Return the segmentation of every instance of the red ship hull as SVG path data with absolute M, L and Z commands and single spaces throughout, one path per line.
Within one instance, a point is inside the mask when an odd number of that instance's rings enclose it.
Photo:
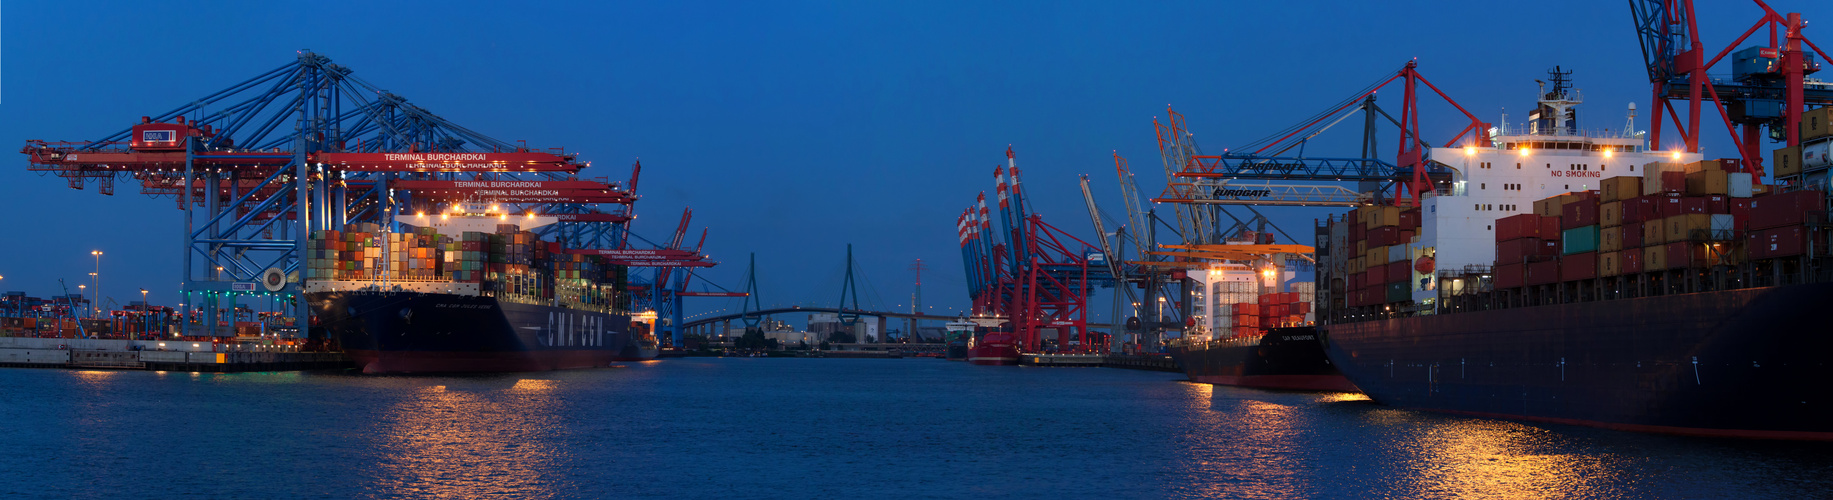
M 1019 361 L 1019 351 L 1012 345 L 985 345 L 969 349 L 967 360 L 971 363 L 977 365 L 998 366 L 1017 365 Z

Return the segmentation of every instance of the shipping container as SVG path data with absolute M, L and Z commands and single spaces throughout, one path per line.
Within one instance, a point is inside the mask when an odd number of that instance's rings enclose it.
M 1403 302 L 1411 299 L 1411 290 L 1408 283 L 1403 282 L 1399 283 L 1391 283 L 1387 285 L 1386 292 L 1386 299 L 1387 303 Z
M 1622 252 L 1600 252 L 1598 255 L 1598 275 L 1604 277 L 1617 276 L 1623 274 L 1621 259 Z M 1639 249 L 1634 251 L 1639 253 Z
M 1526 272 L 1525 283 L 1528 285 L 1544 285 L 1558 282 L 1560 278 L 1559 273 L 1559 260 L 1546 260 L 1538 262 L 1530 262 L 1526 264 Z
M 1365 255 L 1365 265 L 1372 268 L 1388 263 L 1388 259 L 1389 253 L 1387 247 L 1383 246 L 1373 246 L 1371 245 Z
M 1643 248 L 1642 257 L 1642 267 L 1644 272 L 1660 271 L 1668 268 L 1666 262 L 1667 251 L 1664 244 L 1652 244 Z
M 1575 200 L 1562 206 L 1562 212 L 1560 217 L 1562 230 L 1590 226 L 1596 226 L 1599 222 L 1599 207 L 1595 198 L 1589 198 Z
M 1787 177 L 1801 174 L 1801 148 L 1797 146 L 1775 149 L 1772 153 L 1772 164 L 1774 168 L 1774 177 Z
M 1710 232 L 1710 239 L 1717 241 L 1729 241 L 1734 239 L 1736 231 L 1734 216 L 1727 214 L 1715 214 L 1710 216 L 1709 228 Z
M 1612 201 L 1600 205 L 1598 210 L 1599 214 L 1599 225 L 1606 228 L 1617 227 L 1623 224 L 1622 209 L 1623 202 L 1619 201 Z
M 1361 216 L 1367 228 L 1371 229 L 1388 226 L 1398 226 L 1401 207 L 1387 206 L 1374 206 L 1372 207 L 1364 207 Z
M 1494 279 L 1495 287 L 1500 289 L 1515 288 L 1519 288 L 1525 284 L 1525 263 L 1511 263 L 1509 264 L 1500 264 L 1494 267 Z
M 1752 174 L 1745 172 L 1736 172 L 1728 174 L 1727 193 L 1730 197 L 1737 198 L 1749 198 L 1753 196 L 1754 188 L 1754 183 Z
M 1637 247 L 1642 247 L 1642 222 L 1634 222 L 1632 223 L 1625 223 L 1618 229 L 1622 229 L 1622 249 L 1637 249 Z
M 1389 263 L 1387 266 L 1387 283 L 1407 283 L 1411 282 L 1411 271 L 1410 262 L 1404 260 Z
M 1801 190 L 1790 192 L 1773 194 L 1751 199 L 1749 224 L 1751 230 L 1757 230 L 1801 224 L 1805 222 L 1810 212 L 1824 215 L 1825 199 L 1823 192 L 1816 190 Z
M 1641 196 L 1641 184 L 1642 178 L 1633 176 L 1618 176 L 1604 179 L 1600 188 L 1600 202 L 1614 202 Z
M 1679 241 L 1666 244 L 1665 266 L 1671 269 L 1705 267 L 1707 263 L 1705 258 L 1707 254 L 1701 248 L 1706 244 L 1687 241 Z
M 1833 106 L 1823 106 L 1823 107 L 1806 110 L 1801 115 L 1798 130 L 1799 140 L 1805 142 L 1823 137 L 1833 136 L 1833 122 Z
M 1665 218 L 1658 218 L 1639 224 L 1642 226 L 1640 246 L 1649 246 L 1665 244 L 1668 240 L 1665 232 L 1666 228 Z
M 1561 226 L 1560 217 L 1555 216 L 1541 217 L 1541 224 L 1539 234 L 1542 239 L 1557 239 L 1561 237 Z
M 1559 263 L 1560 281 L 1572 281 L 1596 278 L 1599 261 L 1599 255 L 1595 252 L 1588 252 L 1569 255 L 1561 258 Z
M 1393 245 L 1404 242 L 1400 237 L 1400 228 L 1396 226 L 1384 226 L 1368 230 L 1368 241 L 1370 245 L 1377 246 L 1384 246 Z
M 1533 214 L 1519 214 L 1496 220 L 1497 234 L 1497 241 L 1504 241 L 1521 238 L 1543 238 L 1541 231 L 1541 216 Z
M 1598 251 L 1603 252 L 1613 252 L 1623 250 L 1623 227 L 1604 227 L 1599 230 Z
M 1692 241 L 1703 241 L 1710 238 L 1711 216 L 1706 214 L 1686 214 L 1672 216 L 1664 219 L 1664 233 L 1666 237 L 1665 242 Z
M 1563 230 L 1561 240 L 1561 253 L 1565 255 L 1571 255 L 1598 251 L 1599 242 L 1599 228 L 1594 225 Z
M 1805 255 L 1808 251 L 1807 245 L 1811 241 L 1807 236 L 1808 232 L 1804 226 L 1796 225 L 1757 230 L 1751 233 L 1746 240 L 1750 259 L 1767 259 Z
M 1619 253 L 1621 273 L 1627 275 L 1640 273 L 1644 271 L 1644 251 L 1640 248 L 1629 249 Z

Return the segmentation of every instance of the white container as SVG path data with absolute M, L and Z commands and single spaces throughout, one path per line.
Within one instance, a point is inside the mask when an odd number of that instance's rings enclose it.
M 1801 165 L 1803 170 L 1810 170 L 1826 168 L 1833 165 L 1833 140 L 1824 140 L 1817 143 L 1801 145 L 1802 156 Z
M 1720 241 L 1724 241 L 1733 239 L 1735 225 L 1735 221 L 1733 215 L 1723 214 L 1714 214 L 1710 216 L 1710 239 Z
M 1728 196 L 1735 198 L 1750 198 L 1753 194 L 1753 183 L 1751 174 L 1743 172 L 1734 172 L 1728 174 Z

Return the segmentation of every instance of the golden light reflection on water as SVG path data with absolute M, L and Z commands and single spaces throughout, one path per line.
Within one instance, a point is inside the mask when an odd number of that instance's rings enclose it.
M 568 489 L 556 484 L 566 480 L 563 469 L 553 464 L 565 462 L 564 436 L 556 436 L 564 409 L 562 401 L 551 394 L 557 384 L 550 380 L 518 380 L 512 385 L 488 384 L 484 387 L 427 386 L 404 397 L 380 421 L 380 475 L 377 486 L 385 495 L 436 498 L 521 497 L 549 495 Z
M 1361 393 L 1322 393 L 1315 401 L 1319 403 L 1335 403 L 1361 401 L 1371 401 L 1371 398 Z
M 1564 448 L 1556 444 L 1565 438 L 1549 430 L 1515 422 L 1470 418 L 1447 418 L 1433 422 L 1414 422 L 1413 425 L 1426 424 L 1411 443 L 1395 443 L 1398 448 L 1415 451 L 1415 457 L 1407 467 L 1413 474 L 1414 493 L 1421 496 L 1468 498 L 1553 498 L 1608 490 L 1615 479 L 1604 456 L 1596 454 L 1548 453 L 1542 450 Z
M 1218 388 L 1210 384 L 1192 383 L 1185 385 L 1193 418 L 1184 435 L 1178 437 L 1174 445 L 1189 451 L 1176 473 L 1189 495 L 1213 498 L 1298 498 L 1309 458 L 1298 453 L 1306 447 L 1306 422 L 1294 422 L 1303 418 L 1301 408 L 1271 401 L 1283 395 L 1238 388 Z

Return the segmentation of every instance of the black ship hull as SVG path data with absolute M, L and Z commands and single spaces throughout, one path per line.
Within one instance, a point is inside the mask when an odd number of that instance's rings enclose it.
M 1833 440 L 1833 401 L 1819 391 L 1833 381 L 1828 352 L 1833 350 L 1833 331 L 1818 309 L 1833 301 L 1833 284 L 1809 284 L 1422 316 L 1331 325 L 1325 333 L 1328 356 L 1345 375 L 1375 401 L 1399 407 L 1650 432 L 1741 437 Z
M 310 294 L 309 300 L 321 326 L 342 344 L 344 351 L 366 373 L 512 372 L 604 367 L 617 360 L 654 358 L 655 347 L 631 340 L 629 316 L 500 301 L 494 297 L 410 292 L 327 292 Z
M 1171 348 L 1171 355 L 1192 382 L 1283 390 L 1357 392 L 1357 388 L 1328 360 L 1314 328 L 1271 328 L 1258 339 L 1248 338 L 1215 341 L 1192 345 L 1178 345 Z

